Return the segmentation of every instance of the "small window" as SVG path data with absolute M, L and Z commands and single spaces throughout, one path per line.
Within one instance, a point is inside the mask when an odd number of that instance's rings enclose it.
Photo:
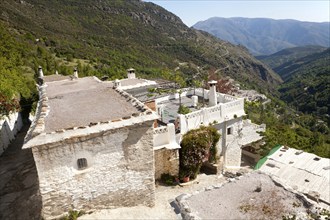
M 88 164 L 87 163 L 87 159 L 85 158 L 79 158 L 77 161 L 77 165 L 79 170 L 81 170 L 87 168 Z
M 227 128 L 227 134 L 230 135 L 232 134 L 232 127 L 228 127 L 230 128 Z

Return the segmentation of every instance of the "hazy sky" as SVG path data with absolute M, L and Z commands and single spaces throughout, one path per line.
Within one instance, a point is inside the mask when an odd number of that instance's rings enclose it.
M 191 26 L 197 22 L 203 20 L 205 20 L 211 17 L 245 17 L 254 18 L 259 17 L 279 19 L 294 19 L 304 21 L 310 21 L 319 22 L 330 21 L 330 0 L 304 0 L 300 1 L 278 0 L 274 1 L 270 0 L 260 0 L 254 1 L 244 0 L 240 1 L 232 0 L 146 0 L 159 5 L 180 17 L 186 25 Z

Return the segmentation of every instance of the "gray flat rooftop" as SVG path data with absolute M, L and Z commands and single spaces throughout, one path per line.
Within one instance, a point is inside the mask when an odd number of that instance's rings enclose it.
M 143 79 L 134 78 L 136 79 L 124 79 L 120 80 L 121 84 L 121 86 L 132 86 L 140 83 L 144 83 L 147 81 Z
M 153 93 L 149 92 L 150 87 L 151 88 L 155 88 L 158 86 L 156 85 L 147 85 L 149 86 L 145 86 L 131 89 L 125 90 L 128 93 L 132 95 L 136 98 L 142 102 L 145 102 L 157 99 L 158 98 L 170 95 L 170 93 L 163 93 L 159 94 L 157 93 Z
M 103 122 L 118 119 L 126 116 L 130 116 L 134 113 L 138 113 L 140 111 L 135 107 L 112 88 L 112 86 L 106 83 L 101 82 L 92 77 L 86 77 L 73 80 L 57 81 L 47 83 L 46 92 L 49 101 L 50 111 L 45 120 L 45 132 L 48 133 L 56 130 L 89 125 L 91 123 Z
M 70 76 L 58 75 L 47 75 L 49 76 L 44 76 L 43 78 L 44 82 L 50 82 L 63 80 L 70 79 Z
M 170 100 L 161 102 L 157 105 L 164 105 L 163 109 L 162 122 L 166 123 L 174 123 L 175 119 L 177 118 L 179 106 L 180 106 L 180 102 L 179 99 L 172 99 Z M 193 107 L 192 105 L 192 101 L 191 97 L 183 96 L 181 98 L 181 104 L 187 107 L 191 110 L 191 112 L 197 111 L 198 109 Z

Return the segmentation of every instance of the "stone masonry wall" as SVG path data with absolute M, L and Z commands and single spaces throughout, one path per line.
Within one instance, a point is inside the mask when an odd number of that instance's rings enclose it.
M 174 176 L 178 176 L 179 172 L 179 156 L 178 149 L 169 149 L 164 148 L 156 150 L 155 151 L 155 179 L 159 179 L 161 178 L 161 174 L 166 173 L 170 174 Z
M 85 210 L 102 209 L 121 206 L 131 206 L 140 205 L 153 206 L 155 198 L 154 173 L 154 162 L 152 121 L 141 124 L 108 131 L 87 136 L 75 137 L 55 144 L 36 147 L 33 148 L 33 153 L 39 175 L 40 191 L 43 202 L 43 215 L 47 220 L 61 215 L 70 209 Z M 87 158 L 88 168 L 81 170 L 78 169 L 77 160 L 80 158 Z

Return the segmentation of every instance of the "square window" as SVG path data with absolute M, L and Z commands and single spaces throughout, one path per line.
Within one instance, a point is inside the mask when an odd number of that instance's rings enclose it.
M 79 158 L 77 161 L 77 165 L 79 170 L 80 170 L 84 169 L 88 167 L 87 160 L 86 158 Z

